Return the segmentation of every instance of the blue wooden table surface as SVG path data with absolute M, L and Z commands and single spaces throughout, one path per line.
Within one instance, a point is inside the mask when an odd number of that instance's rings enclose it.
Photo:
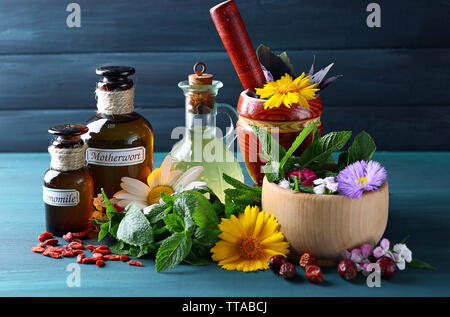
M 216 296 L 224 297 L 241 296 L 450 296 L 450 250 L 449 246 L 450 230 L 450 189 L 449 184 L 450 152 L 380 152 L 375 155 L 375 159 L 381 161 L 388 170 L 390 186 L 390 213 L 386 236 L 393 241 L 401 241 L 406 235 L 411 235 L 407 242 L 414 255 L 436 266 L 438 271 L 414 269 L 399 272 L 389 281 L 382 280 L 381 288 L 368 288 L 362 275 L 350 282 L 341 279 L 334 268 L 325 268 L 325 282 L 321 285 L 310 284 L 302 276 L 293 282 L 286 281 L 269 271 L 253 273 L 231 272 L 220 269 L 215 263 L 205 266 L 178 265 L 174 270 L 164 273 L 156 273 L 153 260 L 143 259 L 144 267 L 131 267 L 122 262 L 107 262 L 105 267 L 99 268 L 94 265 L 81 265 L 81 287 L 68 287 L 66 281 L 70 272 L 66 271 L 67 265 L 76 261 L 71 257 L 57 260 L 31 252 L 31 247 L 37 244 L 37 235 L 45 230 L 42 196 L 42 177 L 49 165 L 49 155 L 44 153 L 0 154 L 0 213 L 1 217 L 0 236 L 0 296 Z M 159 167 L 164 154 L 158 152 L 155 156 L 155 165 Z

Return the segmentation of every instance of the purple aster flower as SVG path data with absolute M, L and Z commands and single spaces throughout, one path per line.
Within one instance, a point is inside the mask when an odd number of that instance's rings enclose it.
M 360 198 L 364 192 L 376 190 L 385 183 L 387 175 L 386 170 L 378 162 L 372 161 L 367 162 L 365 161 L 358 161 L 348 166 L 340 172 L 336 178 L 338 185 L 338 189 L 339 193 L 353 199 Z

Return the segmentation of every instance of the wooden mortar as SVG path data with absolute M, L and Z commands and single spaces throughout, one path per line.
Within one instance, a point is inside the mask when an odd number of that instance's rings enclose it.
M 320 195 L 295 192 L 281 187 L 264 178 L 262 190 L 262 210 L 274 214 L 280 225 L 280 230 L 290 244 L 291 251 L 290 258 L 297 262 L 303 252 L 312 252 L 318 260 L 320 265 L 328 266 L 336 265 L 341 251 L 360 246 L 365 243 L 376 244 L 384 234 L 388 219 L 389 193 L 387 182 L 377 191 L 366 193 L 359 199 L 351 199 L 342 195 Z

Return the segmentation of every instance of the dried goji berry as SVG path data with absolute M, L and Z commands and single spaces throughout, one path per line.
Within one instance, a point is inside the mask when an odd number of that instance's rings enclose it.
M 131 260 L 126 263 L 133 266 L 138 266 L 142 267 L 144 265 L 139 261 L 135 260 Z
M 87 257 L 82 259 L 82 264 L 92 264 L 96 263 L 97 259 L 93 257 Z
M 99 258 L 96 262 L 96 265 L 100 267 L 104 266 L 105 264 L 104 260 L 100 259 Z
M 89 228 L 83 231 L 79 232 L 73 232 L 72 235 L 74 238 L 82 238 L 88 235 L 88 234 L 92 229 L 94 227 L 90 226 Z
M 72 242 L 73 238 L 73 236 L 71 232 L 67 232 L 64 236 L 63 234 L 63 239 L 67 241 L 68 242 Z
M 41 247 L 33 247 L 32 250 L 33 252 L 40 253 L 44 253 L 46 251 L 45 248 Z
M 77 262 L 78 263 L 82 263 L 82 262 L 84 255 L 83 254 L 79 254 L 77 257 L 76 263 Z
M 124 254 L 120 256 L 120 260 L 124 262 L 130 261 L 128 260 L 130 259 L 128 255 L 127 255 Z
M 112 254 L 107 254 L 109 255 L 104 255 L 103 258 L 105 260 L 120 260 L 120 255 Z
M 92 251 L 99 246 L 91 245 L 87 245 L 85 248 Z
M 46 249 L 50 252 L 54 252 L 61 253 L 65 251 L 63 248 L 56 247 L 52 247 L 52 246 Z
M 44 243 L 38 243 L 36 247 L 39 247 L 44 248 Z
M 103 254 L 99 253 L 93 253 L 93 257 L 99 259 L 103 259 Z
M 309 265 L 306 269 L 305 273 L 308 280 L 309 281 L 316 284 L 321 284 L 323 281 L 323 273 L 318 265 Z
M 62 257 L 61 254 L 61 253 L 49 251 L 50 250 L 47 250 L 43 253 L 41 253 L 45 256 L 50 256 L 50 257 L 58 259 Z
M 56 239 L 48 239 L 44 241 L 44 245 L 54 245 L 58 244 L 58 240 Z
M 67 251 L 73 252 L 72 251 L 74 250 L 68 245 L 64 245 L 63 248 Z
M 79 254 L 84 255 L 84 252 L 81 250 L 77 250 L 79 249 L 75 250 L 69 250 L 75 254 L 79 255 L 81 255 Z
M 45 232 L 43 233 L 38 236 L 38 240 L 42 242 L 53 237 L 53 234 L 49 232 Z
M 62 256 L 65 257 L 73 257 L 74 255 L 75 254 L 71 251 L 64 251 L 63 253 L 62 251 Z
M 94 253 L 100 253 L 104 255 L 110 254 L 110 251 L 108 250 L 96 248 L 96 249 L 93 250 Z
M 76 242 L 71 242 L 69 245 L 70 248 L 75 249 L 82 249 L 80 250 L 84 249 L 84 245 L 82 243 Z
M 317 265 L 317 260 L 313 254 L 311 253 L 304 253 L 301 257 L 299 263 L 300 267 L 301 267 L 306 270 L 306 268 L 310 265 Z
M 94 249 L 105 250 L 109 250 L 109 246 L 105 245 L 99 245 Z

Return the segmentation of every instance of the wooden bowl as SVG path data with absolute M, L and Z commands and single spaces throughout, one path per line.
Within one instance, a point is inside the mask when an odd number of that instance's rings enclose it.
M 280 224 L 280 230 L 285 236 L 291 247 L 290 258 L 297 261 L 303 252 L 312 252 L 319 261 L 319 265 L 335 265 L 342 250 L 354 248 L 366 243 L 376 244 L 382 237 L 386 227 L 388 218 L 389 191 L 387 182 L 377 191 L 366 193 L 359 199 L 353 199 L 340 195 L 319 195 L 295 192 L 281 187 L 274 183 L 270 183 L 264 176 L 262 191 L 262 209 L 274 215 Z

